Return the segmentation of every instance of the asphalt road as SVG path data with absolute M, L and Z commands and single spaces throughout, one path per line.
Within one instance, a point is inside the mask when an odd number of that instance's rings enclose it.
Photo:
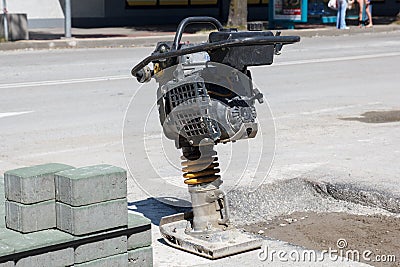
M 264 183 L 299 177 L 320 181 L 325 180 L 366 186 L 388 192 L 398 197 L 400 193 L 398 184 L 400 148 L 400 122 L 380 123 L 366 123 L 354 120 L 341 119 L 359 117 L 363 112 L 376 111 L 400 110 L 399 81 L 398 67 L 400 62 L 400 32 L 325 37 L 303 38 L 300 43 L 286 47 L 272 66 L 252 68 L 254 81 L 264 94 L 269 103 L 275 122 L 275 157 L 270 173 Z M 125 114 L 133 95 L 139 91 L 139 84 L 130 75 L 131 67 L 151 52 L 152 48 L 84 49 L 0 52 L 0 173 L 13 168 L 49 162 L 60 162 L 77 166 L 83 166 L 106 163 L 128 168 L 143 179 L 151 171 L 144 165 L 149 161 L 174 183 L 173 177 L 180 174 L 178 170 L 165 168 L 166 162 L 158 143 L 161 136 L 155 112 L 150 113 L 145 134 L 139 123 L 145 121 L 150 108 L 154 104 L 156 88 L 149 86 L 141 87 L 142 97 L 127 112 L 131 133 L 123 147 L 122 136 Z M 237 157 L 225 169 L 224 179 L 230 186 L 231 174 L 240 171 L 245 180 L 253 172 L 240 170 Z M 139 201 L 148 198 L 130 178 L 128 183 L 129 201 Z M 144 140 L 149 140 L 145 155 L 130 150 L 129 141 Z M 263 169 L 265 175 L 274 150 L 267 150 L 261 164 L 268 166 Z M 157 180 L 149 176 L 149 181 L 161 196 L 168 196 L 168 192 L 163 192 L 163 186 L 156 186 Z M 256 149 L 260 140 L 248 143 L 246 148 Z M 231 146 L 220 151 L 225 156 L 229 156 Z M 177 187 L 177 197 L 186 192 L 184 188 Z M 264 133 L 260 138 L 274 137 L 273 133 Z M 170 159 L 179 154 L 171 149 Z M 160 248 L 157 253 L 163 253 Z

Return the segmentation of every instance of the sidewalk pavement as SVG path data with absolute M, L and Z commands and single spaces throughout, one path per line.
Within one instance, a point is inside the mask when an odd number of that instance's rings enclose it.
M 30 40 L 16 41 L 14 42 L 0 43 L 0 51 L 12 50 L 49 49 L 78 48 L 132 47 L 153 46 L 159 41 L 172 40 L 175 34 L 175 26 L 164 26 L 162 27 L 155 27 L 139 28 L 125 27 L 103 28 L 72 28 L 72 38 L 63 38 L 64 29 L 60 28 L 52 28 L 34 29 L 29 32 Z M 352 26 L 349 30 L 337 30 L 334 26 L 328 25 L 306 25 L 300 26 L 300 29 L 290 30 L 281 30 L 283 35 L 297 35 L 302 37 L 332 36 L 362 34 L 368 34 L 378 32 L 383 32 L 400 31 L 400 24 L 393 23 L 384 25 L 376 25 L 372 28 L 360 28 L 356 26 Z M 201 32 L 184 34 L 182 40 L 192 42 L 201 42 L 206 40 L 208 36 L 208 32 L 200 31 Z

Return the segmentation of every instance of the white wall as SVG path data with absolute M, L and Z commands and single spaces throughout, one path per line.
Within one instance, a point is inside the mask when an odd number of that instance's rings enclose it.
M 10 13 L 26 13 L 29 19 L 64 19 L 64 14 L 59 0 L 7 0 L 7 8 Z
M 7 0 L 7 5 L 9 13 L 27 13 L 29 19 L 55 19 L 64 18 L 62 6 L 64 4 L 64 0 Z M 105 8 L 104 0 L 71 0 L 72 13 L 72 17 L 104 17 L 105 12 L 104 8 Z
M 28 20 L 28 28 L 59 28 L 64 26 L 64 13 L 61 4 L 59 0 L 6 0 L 9 13 L 26 13 Z

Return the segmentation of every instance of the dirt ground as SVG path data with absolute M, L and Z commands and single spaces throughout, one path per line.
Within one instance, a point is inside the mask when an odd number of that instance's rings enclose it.
M 380 215 L 363 216 L 359 215 L 352 215 L 344 213 L 310 213 L 298 212 L 290 215 L 276 218 L 274 220 L 243 226 L 246 231 L 263 235 L 272 238 L 277 239 L 309 249 L 324 250 L 333 249 L 346 251 L 353 250 L 360 252 L 360 261 L 375 266 L 400 266 L 400 218 L 391 217 Z M 362 253 L 367 250 L 372 252 L 366 255 L 367 260 L 363 259 Z M 395 255 L 395 260 L 393 259 L 389 255 Z M 388 262 L 383 263 L 385 257 Z M 348 258 L 353 257 L 351 253 Z

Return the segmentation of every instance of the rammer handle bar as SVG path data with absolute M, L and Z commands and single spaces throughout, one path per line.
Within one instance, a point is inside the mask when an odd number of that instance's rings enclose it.
M 178 50 L 179 44 L 183 33 L 187 25 L 197 23 L 207 24 L 211 24 L 219 31 L 223 30 L 223 25 L 216 19 L 212 17 L 202 16 L 198 17 L 189 17 L 181 21 L 181 22 L 178 26 L 172 47 L 172 50 Z
M 246 38 L 225 40 L 217 42 L 211 43 L 207 43 L 196 46 L 184 48 L 179 50 L 175 50 L 163 53 L 158 53 L 147 57 L 132 68 L 131 73 L 134 77 L 138 77 L 135 75 L 143 68 L 153 61 L 165 59 L 204 51 L 211 51 L 216 49 L 232 47 L 241 46 L 264 45 L 274 45 L 278 44 L 282 45 L 295 43 L 300 41 L 300 36 L 257 36 L 255 37 L 250 37 Z

